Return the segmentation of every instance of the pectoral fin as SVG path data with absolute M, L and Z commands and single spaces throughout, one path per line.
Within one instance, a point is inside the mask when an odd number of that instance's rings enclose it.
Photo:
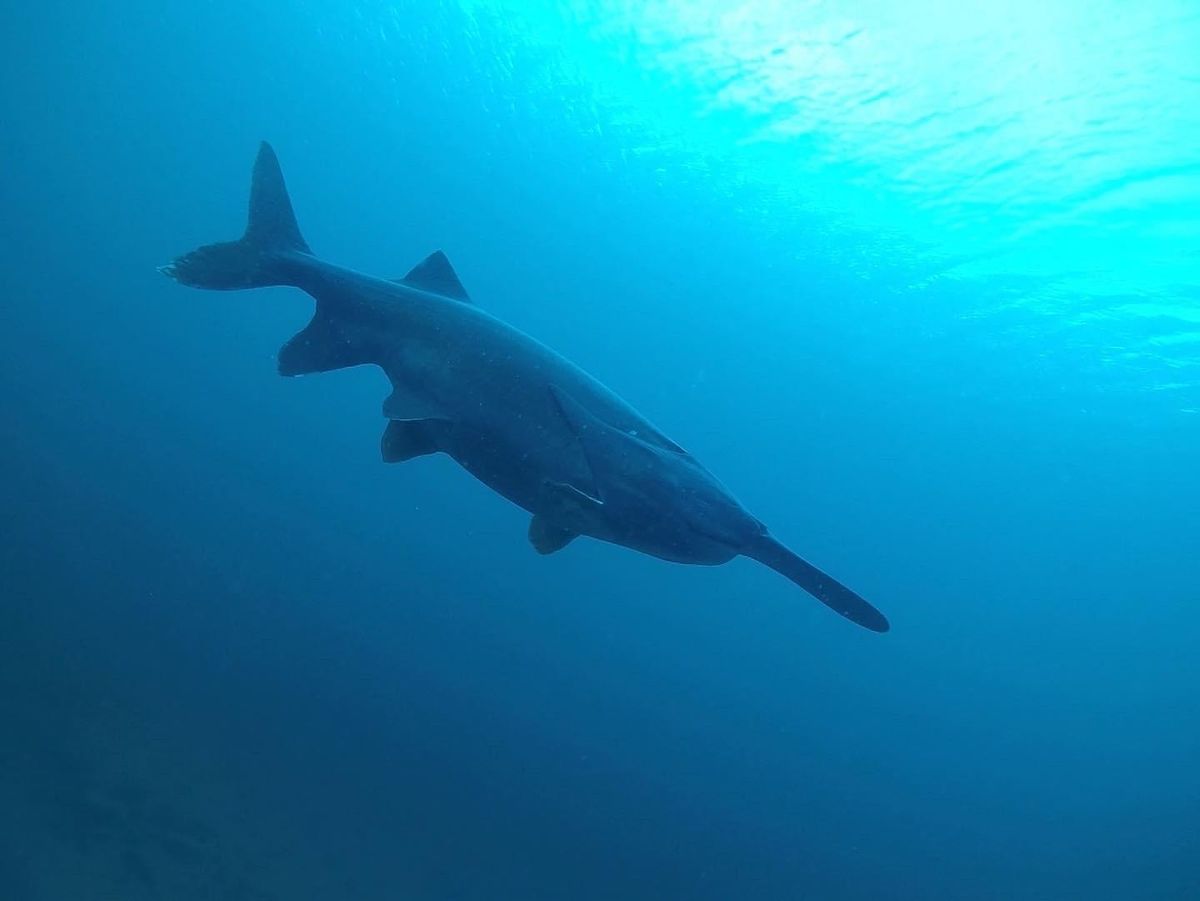
M 544 519 L 546 523 L 573 534 L 592 534 L 603 523 L 604 505 L 602 500 L 576 486 L 556 481 L 547 481 L 542 484 L 540 515 L 534 519 Z M 533 537 L 531 524 L 531 542 Z
M 543 517 L 535 514 L 530 522 L 528 536 L 532 545 L 537 552 L 544 555 L 553 553 L 560 550 L 577 537 L 577 533 L 553 524 Z
M 553 504 L 561 510 L 573 513 L 581 511 L 598 512 L 603 506 L 603 500 L 575 486 L 561 482 L 550 481 L 545 483 L 546 494 Z

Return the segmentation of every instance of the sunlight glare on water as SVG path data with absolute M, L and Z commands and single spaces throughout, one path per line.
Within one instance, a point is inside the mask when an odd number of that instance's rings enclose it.
M 980 6 L 929 0 L 917 3 L 678 2 L 509 4 L 478 0 L 463 5 L 479 36 L 500 29 L 512 49 L 490 74 L 498 79 L 527 77 L 530 57 L 543 66 L 538 83 L 521 82 L 548 103 L 568 104 L 581 129 L 595 133 L 597 155 L 619 155 L 618 165 L 651 165 L 664 174 L 693 173 L 784 244 L 797 232 L 814 235 L 812 216 L 818 216 L 829 252 L 847 256 L 847 265 L 897 294 L 949 290 L 962 317 L 1022 314 L 1020 329 L 1070 329 L 1098 362 L 1142 368 L 1155 388 L 1190 386 L 1196 381 L 1200 276 L 1200 7 L 1182 0 L 1148 3 L 1023 2 Z

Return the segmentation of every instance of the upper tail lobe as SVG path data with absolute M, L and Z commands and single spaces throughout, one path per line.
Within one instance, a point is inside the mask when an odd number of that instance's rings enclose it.
M 310 254 L 310 250 L 299 229 L 276 154 L 268 143 L 262 142 L 253 171 L 247 227 L 242 239 L 203 246 L 175 260 L 160 270 L 185 285 L 209 289 L 228 290 L 258 287 L 288 283 L 283 258 L 290 253 Z

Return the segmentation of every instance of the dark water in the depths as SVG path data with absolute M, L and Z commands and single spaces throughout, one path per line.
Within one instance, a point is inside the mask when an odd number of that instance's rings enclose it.
M 0 897 L 16 901 L 194 899 L 590 899 L 935 899 L 1181 901 L 1200 897 L 1200 12 L 1192 0 L 1019 2 L 981 11 L 947 3 L 649 2 L 67 2 L 7 4 L 0 21 Z M 308 319 L 312 301 L 290 288 L 217 295 L 177 287 L 154 270 L 181 251 L 240 232 L 252 153 L 264 137 L 279 149 L 305 234 L 320 255 L 375 274 L 400 275 L 432 249 L 444 248 L 478 302 L 589 368 L 700 458 L 777 534 L 880 605 L 894 625 L 886 637 L 859 631 L 748 560 L 710 569 L 675 566 L 586 540 L 544 559 L 526 546 L 526 517 L 440 457 L 387 468 L 377 458 L 385 378 L 372 368 L 286 381 L 274 375 L 275 349 Z

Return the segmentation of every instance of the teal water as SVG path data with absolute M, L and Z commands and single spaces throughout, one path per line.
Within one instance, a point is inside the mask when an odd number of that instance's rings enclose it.
M 19 899 L 1030 899 L 1190 899 L 1200 896 L 1198 455 L 1200 422 L 1200 12 L 1190 2 L 1041 2 L 970 11 L 951 3 L 335 3 L 51 3 L 0 13 L 0 298 L 0 382 L 5 400 L 0 510 L 0 897 Z M 290 288 L 220 295 L 184 290 L 154 270 L 185 250 L 241 231 L 250 163 L 262 138 L 278 149 L 306 238 L 325 259 L 394 276 L 441 247 L 478 303 L 584 365 L 704 461 L 775 533 L 884 609 L 894 629 L 883 637 L 857 630 L 752 562 L 688 569 L 585 540 L 544 559 L 527 548 L 525 516 L 440 457 L 387 468 L 377 458 L 385 378 L 368 368 L 285 381 L 275 375 L 275 350 L 309 319 L 312 301 Z

